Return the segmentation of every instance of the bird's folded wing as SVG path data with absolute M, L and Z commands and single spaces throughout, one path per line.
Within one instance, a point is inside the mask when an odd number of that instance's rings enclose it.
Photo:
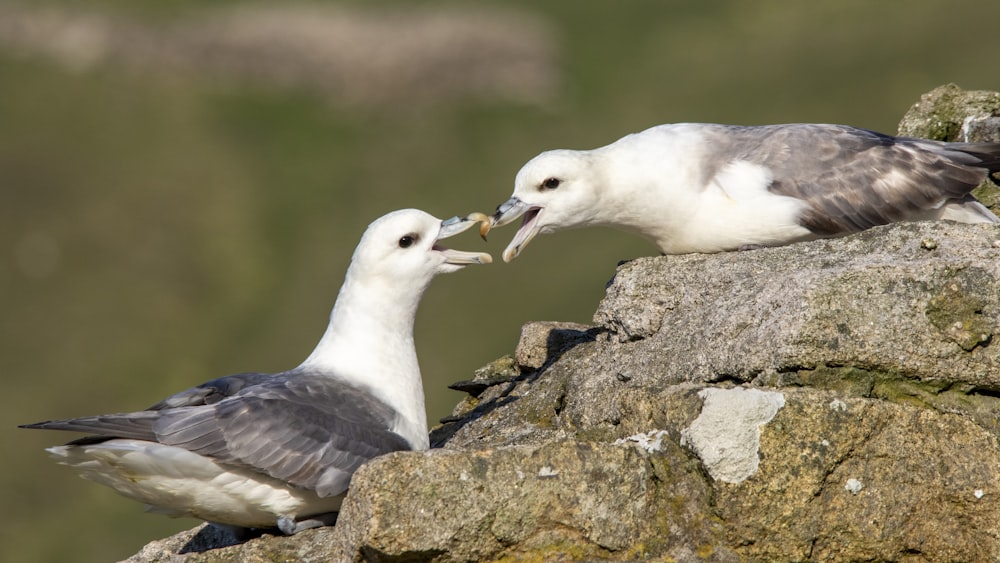
M 248 467 L 297 486 L 316 490 L 322 496 L 332 496 L 344 492 L 354 471 L 367 460 L 380 454 L 411 448 L 403 438 L 390 430 L 395 414 L 393 410 L 360 389 L 324 378 L 285 378 L 279 375 L 272 380 L 214 404 L 201 407 L 165 410 L 153 426 L 158 442 L 187 449 L 223 462 Z
M 938 208 L 947 200 L 962 200 L 968 192 L 984 180 L 991 165 L 995 165 L 998 155 L 968 152 L 969 146 L 903 138 L 896 138 L 870 131 L 840 126 L 803 124 L 788 126 L 769 137 L 760 153 L 747 155 L 747 159 L 769 167 L 772 172 L 772 182 L 768 189 L 773 193 L 797 198 L 805 202 L 807 207 L 800 219 L 801 224 L 817 234 L 832 234 L 857 231 L 915 216 L 922 211 Z M 1000 152 L 1000 144 L 993 149 Z

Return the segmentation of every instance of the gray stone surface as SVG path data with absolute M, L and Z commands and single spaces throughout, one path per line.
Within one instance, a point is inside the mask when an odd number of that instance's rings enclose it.
M 737 561 L 735 553 L 723 546 L 725 531 L 709 507 L 711 491 L 696 462 L 674 442 L 651 454 L 632 445 L 616 445 L 566 440 L 536 445 L 486 449 L 474 453 L 444 450 L 384 456 L 360 471 L 338 528 L 357 561 L 435 560 L 450 561 L 487 561 L 499 559 L 548 561 L 562 559 L 642 560 L 654 555 L 680 561 Z M 387 495 L 386 490 L 401 491 L 399 495 Z
M 952 379 L 987 387 L 1000 387 L 1000 348 L 987 345 L 1000 326 L 1000 292 L 994 291 L 1000 275 L 1000 230 L 992 225 L 968 228 L 945 222 L 897 224 L 870 230 L 851 237 L 770 249 L 715 255 L 686 255 L 674 259 L 642 258 L 621 268 L 595 316 L 595 322 L 612 330 L 618 371 L 666 373 L 672 381 L 773 380 L 795 372 L 805 372 L 827 366 L 852 366 L 876 373 L 893 373 L 924 381 Z M 933 240 L 934 250 L 925 248 Z

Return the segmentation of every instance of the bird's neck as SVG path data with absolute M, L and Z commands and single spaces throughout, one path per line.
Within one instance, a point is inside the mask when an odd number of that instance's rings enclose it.
M 399 413 L 400 418 L 393 429 L 409 441 L 415 449 L 424 449 L 429 446 L 423 388 L 413 337 L 413 327 L 417 309 L 422 291 L 413 291 L 413 287 L 392 289 L 378 283 L 366 284 L 358 283 L 349 272 L 332 311 L 327 329 L 314 350 L 299 367 L 319 372 L 335 374 L 337 378 L 364 387 Z
M 637 145 L 633 143 L 607 147 L 606 163 L 602 207 L 612 220 L 608 221 L 609 226 L 640 236 L 652 242 L 663 252 L 670 253 L 670 246 L 686 228 L 700 205 L 698 168 L 678 156 L 684 154 L 684 143 L 698 148 L 697 140 L 684 135 L 667 134 L 660 146 Z

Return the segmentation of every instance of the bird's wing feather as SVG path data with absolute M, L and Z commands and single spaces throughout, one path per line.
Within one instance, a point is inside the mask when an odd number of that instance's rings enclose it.
M 153 427 L 160 443 L 182 447 L 224 462 L 249 467 L 298 486 L 314 489 L 322 496 L 331 496 L 345 491 L 351 475 L 358 466 L 376 455 L 411 448 L 403 438 L 390 430 L 395 414 L 392 409 L 360 389 L 321 377 L 299 375 L 292 377 L 275 376 L 270 380 L 227 399 L 204 407 L 166 410 Z
M 19 426 L 23 428 L 59 430 L 89 433 L 96 435 L 69 442 L 73 444 L 94 443 L 116 437 L 155 441 L 153 425 L 160 414 L 152 411 L 139 411 L 141 412 L 113 414 L 83 417 L 71 419 L 46 421 Z
M 768 189 L 771 193 L 797 198 L 807 204 L 798 222 L 820 236 L 856 231 L 913 217 L 927 210 L 938 208 L 948 200 L 961 200 L 1000 164 L 1000 144 L 963 144 L 894 137 L 848 126 L 816 124 L 793 124 L 759 127 L 726 127 L 710 137 L 725 157 L 723 161 L 744 160 L 770 168 L 772 181 Z
M 234 395 L 245 388 L 263 383 L 275 375 L 266 373 L 248 372 L 217 378 L 202 384 L 174 394 L 151 406 L 146 410 L 161 410 L 167 408 L 213 404 L 227 397 Z

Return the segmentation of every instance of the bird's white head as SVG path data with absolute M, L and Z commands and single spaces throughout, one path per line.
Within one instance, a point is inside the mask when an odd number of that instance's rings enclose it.
M 464 231 L 479 222 L 475 220 L 464 220 L 456 217 L 443 221 L 425 212 L 414 209 L 404 209 L 385 215 L 369 225 L 355 251 L 351 267 L 370 281 L 378 280 L 387 283 L 401 282 L 416 286 L 426 285 L 435 275 L 457 271 L 469 264 L 487 264 L 493 260 L 488 253 L 458 251 L 443 246 L 440 241 Z
M 516 258 L 527 244 L 539 233 L 550 233 L 563 229 L 595 224 L 600 192 L 595 184 L 601 181 L 593 161 L 597 157 L 592 151 L 552 150 L 540 154 L 524 165 L 515 177 L 515 188 L 511 198 L 498 206 L 496 213 L 491 217 L 490 228 L 506 225 L 523 216 L 521 226 L 503 253 L 504 261 L 509 262 Z
M 446 248 L 439 241 L 468 229 L 485 218 L 464 220 L 457 217 L 443 221 L 423 211 L 412 209 L 405 209 L 385 215 L 370 224 L 357 246 L 332 312 L 327 330 L 317 347 L 301 366 L 332 372 L 362 380 L 370 379 L 373 372 L 381 373 L 386 365 L 396 368 L 387 358 L 386 350 L 409 348 L 406 357 L 413 362 L 413 371 L 417 372 L 415 354 L 412 348 L 412 327 L 422 295 L 437 274 L 457 271 L 468 264 L 486 264 L 492 262 L 491 255 L 484 253 L 459 251 Z M 404 344 L 391 344 L 393 339 L 401 340 Z

